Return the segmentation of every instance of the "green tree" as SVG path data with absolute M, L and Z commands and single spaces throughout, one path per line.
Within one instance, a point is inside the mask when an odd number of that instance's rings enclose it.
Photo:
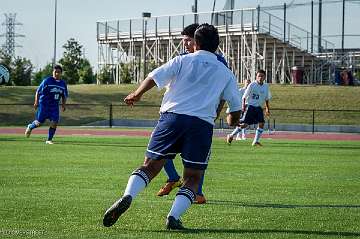
M 149 61 L 147 67 L 147 72 L 146 70 L 147 74 L 148 74 L 156 68 L 158 67 L 158 63 L 157 65 L 156 62 L 152 60 L 153 61 Z
M 355 73 L 355 78 L 359 80 L 360 80 L 360 71 L 359 71 Z
M 128 84 L 132 82 L 133 80 L 133 76 L 131 74 L 131 66 L 130 64 L 120 63 L 120 69 L 121 67 L 120 76 L 122 83 L 124 83 Z
M 79 73 L 80 68 L 81 70 L 82 56 L 82 47 L 74 38 L 70 38 L 67 42 L 67 43 L 63 45 L 64 50 L 63 56 L 59 61 L 59 62 L 63 67 L 64 71 L 63 75 L 63 79 L 67 81 L 68 84 L 74 84 L 79 83 L 80 78 Z
M 58 61 L 62 66 L 64 70 L 62 78 L 67 81 L 68 84 L 76 84 L 81 83 L 90 84 L 95 82 L 95 77 L 91 66 L 88 60 L 82 56 L 82 50 L 83 46 L 73 38 L 70 38 L 67 43 L 63 45 L 64 50 L 63 57 Z
M 79 79 L 80 83 L 87 84 L 91 84 L 95 83 L 96 80 L 94 75 L 93 72 L 92 68 L 89 61 L 86 59 L 82 59 L 81 66 L 79 70 Z
M 32 85 L 40 85 L 40 84 L 45 77 L 50 76 L 52 75 L 53 67 L 52 68 L 52 63 L 48 63 L 45 67 L 44 69 L 41 69 L 33 74 L 32 83 Z
M 108 66 L 104 66 L 106 67 L 102 68 L 97 76 L 97 78 L 101 84 L 109 84 L 114 83 L 114 80 L 112 75 L 112 71 L 110 67 Z
M 14 59 L 14 60 L 11 64 L 11 69 L 12 67 L 10 78 L 14 85 L 20 86 L 24 86 L 31 85 L 31 79 L 32 71 L 33 67 L 31 61 L 25 58 L 18 57 Z

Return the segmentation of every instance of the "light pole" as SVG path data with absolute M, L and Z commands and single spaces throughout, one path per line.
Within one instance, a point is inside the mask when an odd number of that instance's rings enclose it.
M 318 18 L 319 16 L 318 31 L 318 52 L 321 53 L 322 51 L 322 45 L 321 47 L 322 41 L 321 43 L 322 35 L 322 0 L 319 0 L 319 14 Z
M 146 35 L 147 29 L 147 22 L 151 17 L 151 13 L 147 12 L 143 12 L 142 14 L 143 22 L 143 58 L 144 62 L 143 73 L 143 81 L 146 77 L 147 66 L 146 65 L 147 61 L 146 57 L 147 58 L 146 52 L 147 42 L 146 43 L 147 39 Z
M 54 21 L 54 49 L 53 62 L 53 66 L 55 66 L 56 62 L 56 41 L 57 25 L 57 0 L 55 0 L 55 6 Z
M 314 38 L 313 40 L 314 32 L 314 1 L 311 1 L 311 53 L 313 53 L 313 42 Z
M 341 40 L 342 38 L 341 44 L 341 48 L 343 56 L 344 54 L 344 35 L 345 19 L 345 0 L 343 0 L 342 5 L 342 35 Z
M 192 11 L 194 14 L 194 23 L 198 23 L 198 14 L 197 16 L 198 8 L 198 0 L 194 0 L 194 5 L 192 5 Z

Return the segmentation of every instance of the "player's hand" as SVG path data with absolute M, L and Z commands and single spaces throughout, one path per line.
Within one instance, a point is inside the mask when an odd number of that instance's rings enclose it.
M 38 107 L 38 103 L 36 101 L 33 106 L 36 111 Z
M 62 108 L 63 113 L 66 109 L 66 106 L 64 105 L 61 106 Z
M 128 105 L 133 106 L 135 102 L 136 102 L 140 100 L 140 96 L 137 95 L 133 92 L 131 93 L 126 97 L 124 98 L 124 102 Z

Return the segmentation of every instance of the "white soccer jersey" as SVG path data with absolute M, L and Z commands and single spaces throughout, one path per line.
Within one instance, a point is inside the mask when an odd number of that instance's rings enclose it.
M 221 99 L 227 100 L 231 112 L 241 110 L 241 99 L 238 93 L 236 79 L 232 72 L 222 63 L 218 61 L 216 55 L 207 51 L 201 50 L 194 53 L 178 56 L 174 58 L 167 63 L 151 72 L 148 77 L 153 78 L 158 88 L 161 89 L 166 86 L 168 88 L 164 95 L 161 106 L 160 112 L 170 112 L 198 117 L 214 125 L 214 121 L 216 117 L 216 110 Z
M 244 94 L 246 89 L 244 86 L 243 88 L 239 88 L 238 92 L 239 94 L 240 99 L 243 99 L 242 98 Z M 227 108 L 226 112 L 227 114 L 231 112 L 230 109 L 231 108 Z M 242 100 L 241 101 L 241 108 L 242 106 Z
M 239 94 L 241 100 L 242 98 L 246 90 L 246 88 L 244 87 L 239 89 Z M 242 105 L 242 101 L 241 101 L 241 105 Z
M 246 103 L 247 105 L 251 105 L 255 107 L 262 107 L 265 101 L 271 99 L 271 94 L 269 88 L 269 86 L 266 82 L 261 85 L 256 81 L 252 82 L 251 82 L 245 91 L 244 95 L 243 96 L 243 100 L 244 98 L 246 99 Z

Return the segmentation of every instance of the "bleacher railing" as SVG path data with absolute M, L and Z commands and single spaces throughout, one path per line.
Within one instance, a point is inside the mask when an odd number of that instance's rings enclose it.
M 141 18 L 123 19 L 97 22 L 97 42 L 104 42 L 138 38 L 144 38 L 144 24 L 146 20 L 146 37 L 169 36 L 180 35 L 181 30 L 186 26 L 195 22 L 204 23 L 206 22 L 215 25 L 219 30 L 220 34 L 237 31 L 249 31 L 268 34 L 280 40 L 300 49 L 310 53 L 314 53 L 318 52 L 318 37 L 310 32 L 265 11 L 259 8 L 252 8 L 228 10 L 210 12 L 188 13 L 175 15 L 159 16 L 155 16 L 148 19 Z M 321 51 L 328 51 L 334 49 L 335 45 L 328 41 L 321 39 Z

